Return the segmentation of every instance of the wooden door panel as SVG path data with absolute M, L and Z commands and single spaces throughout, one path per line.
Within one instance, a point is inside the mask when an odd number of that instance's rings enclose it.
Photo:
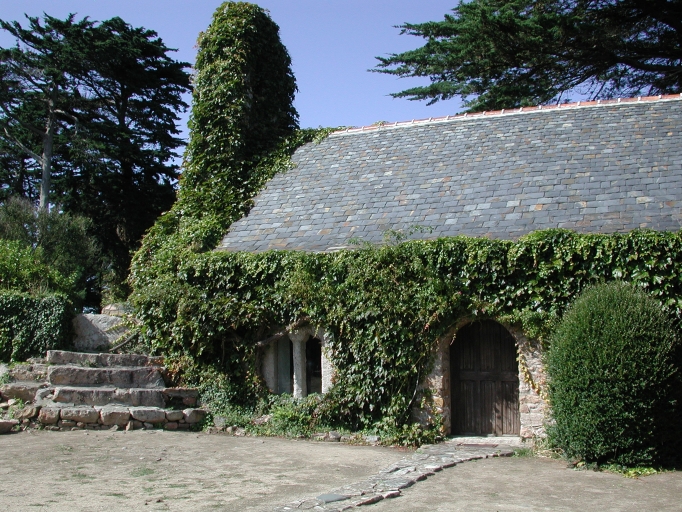
M 518 367 L 515 340 L 504 327 L 492 321 L 483 321 L 466 325 L 457 334 L 455 342 L 451 348 L 452 395 L 455 433 L 465 434 L 488 435 L 518 434 L 520 430 L 518 399 Z

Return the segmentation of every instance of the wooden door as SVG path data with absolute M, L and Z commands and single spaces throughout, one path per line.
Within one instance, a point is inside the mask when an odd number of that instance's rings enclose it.
M 486 320 L 469 324 L 459 330 L 451 347 L 451 367 L 453 426 L 453 434 L 476 435 L 518 435 L 520 431 L 518 366 L 515 340 L 503 326 L 493 321 Z

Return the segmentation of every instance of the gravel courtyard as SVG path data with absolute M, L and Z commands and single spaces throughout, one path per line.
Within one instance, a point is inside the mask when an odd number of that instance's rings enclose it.
M 0 510 L 80 511 L 157 510 L 197 511 L 206 510 L 244 511 L 266 511 L 306 496 L 314 496 L 373 474 L 410 454 L 397 449 L 269 438 L 237 437 L 199 433 L 138 430 L 130 432 L 86 431 L 60 432 L 31 431 L 1 436 L 0 443 L 3 463 L 0 469 Z M 611 474 L 568 470 L 562 462 L 532 458 L 496 458 L 463 463 L 443 471 L 404 490 L 402 496 L 363 507 L 368 511 L 533 510 L 595 510 L 605 511 L 682 510 L 682 472 L 671 472 L 635 480 Z

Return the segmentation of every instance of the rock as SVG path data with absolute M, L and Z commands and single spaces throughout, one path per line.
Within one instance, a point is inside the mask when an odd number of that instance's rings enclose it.
M 47 402 L 51 401 L 54 396 L 54 389 L 50 388 L 42 388 L 36 392 L 34 400 L 37 405 L 42 405 Z
M 327 435 L 327 441 L 335 442 L 339 442 L 341 438 L 342 437 L 340 433 L 335 431 L 330 431 Z
M 115 432 L 119 430 L 119 426 L 118 425 L 114 425 L 107 430 L 114 432 Z
M 141 422 L 137 420 L 132 420 L 132 422 L 134 429 L 139 429 L 143 428 L 144 425 L 143 422 Z
M 246 434 L 246 433 L 245 429 L 238 427 L 233 430 L 235 436 L 245 436 Z
M 71 428 L 76 426 L 77 422 L 70 420 L 60 420 L 58 423 L 59 426 L 63 428 Z
M 101 311 L 102 315 L 112 316 L 117 317 L 121 317 L 132 312 L 131 307 L 124 303 L 115 303 L 104 306 Z
M 100 417 L 103 425 L 111 426 L 112 425 L 117 425 L 121 426 L 125 425 L 129 422 L 131 415 L 128 408 L 119 406 L 106 406 L 101 408 Z
M 147 423 L 162 423 L 166 421 L 166 412 L 162 409 L 151 407 L 132 407 L 129 409 L 132 417 L 136 420 L 141 421 Z
M 365 442 L 369 443 L 374 444 L 378 443 L 380 439 L 379 436 L 373 435 L 364 435 L 363 438 Z
M 164 429 L 169 430 L 177 430 L 178 428 L 178 423 L 176 422 L 169 422 L 164 425 Z
M 227 418 L 226 418 L 222 416 L 215 416 L 213 421 L 215 427 L 221 430 L 224 430 L 227 426 Z
M 173 422 L 177 422 L 183 419 L 184 415 L 183 411 L 179 410 L 178 411 L 172 410 L 174 411 L 166 411 L 165 413 L 167 421 Z
M 46 430 L 53 431 L 58 431 L 61 429 L 57 426 L 55 425 L 51 425 L 46 427 Z
M 119 317 L 115 316 L 92 314 L 82 314 L 76 316 L 73 321 L 75 336 L 73 342 L 74 346 L 77 351 L 93 352 L 101 351 L 105 352 L 109 350 L 117 339 L 128 331 L 127 327 L 120 325 L 123 320 Z
M 135 429 L 133 421 L 128 421 L 125 428 L 126 431 L 131 431 Z
M 187 430 L 189 429 L 191 425 L 187 423 L 178 423 L 178 429 L 181 430 Z
M 206 416 L 206 411 L 201 409 L 185 409 L 183 411 L 186 422 L 191 424 L 200 422 Z
M 266 415 L 258 417 L 252 420 L 253 425 L 261 425 L 266 423 L 269 422 L 272 417 L 272 415 Z M 194 423 L 192 422 L 188 420 L 189 423 Z
M 67 420 L 75 422 L 92 423 L 97 423 L 100 415 L 96 409 L 89 407 L 66 407 L 61 409 L 60 415 L 62 420 Z
M 234 427 L 230 426 L 225 429 L 226 433 L 231 434 L 233 434 L 234 430 Z
M 18 364 L 9 370 L 10 377 L 15 381 L 30 381 L 42 383 L 46 380 L 47 370 L 47 366 L 44 364 Z
M 60 410 L 57 408 L 52 408 L 42 407 L 39 413 L 38 421 L 45 425 L 51 425 L 56 424 L 59 419 L 60 415 Z
M 82 429 L 86 427 L 86 424 L 82 422 L 77 422 L 76 427 L 80 429 Z
M 7 399 L 19 399 L 25 402 L 33 402 L 37 391 L 43 387 L 47 387 L 45 383 L 37 382 L 11 382 L 13 383 L 6 384 L 0 387 L 0 394 Z M 11 402 L 10 405 L 14 405 Z
M 10 406 L 11 405 L 7 402 L 4 402 L 0 403 L 0 409 L 5 410 L 9 408 Z
M 146 422 L 143 423 L 144 428 L 149 430 L 154 428 L 154 425 L 150 423 Z
M 183 405 L 190 406 L 188 407 L 193 407 L 197 405 L 197 398 L 188 396 L 182 399 L 182 400 Z
M 15 414 L 15 418 L 19 420 L 29 419 L 34 418 L 39 414 L 41 407 L 39 406 L 30 405 L 23 408 L 22 410 Z

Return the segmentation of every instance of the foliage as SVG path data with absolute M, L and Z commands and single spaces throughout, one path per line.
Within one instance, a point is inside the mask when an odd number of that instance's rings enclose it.
M 176 127 L 177 113 L 187 108 L 181 95 L 189 90 L 189 76 L 184 70 L 190 64 L 173 61 L 168 55 L 170 51 L 154 31 L 132 27 L 117 17 L 97 24 L 86 19 L 77 22 L 72 14 L 65 21 L 45 15 L 43 19 L 29 17 L 26 29 L 17 22 L 0 21 L 0 26 L 18 41 L 15 47 L 0 50 L 0 149 L 5 150 L 0 158 L 0 188 L 4 197 L 15 195 L 35 199 L 39 183 L 41 208 L 47 209 L 49 202 L 58 203 L 63 210 L 90 218 L 98 228 L 94 233 L 102 249 L 103 284 L 114 300 L 126 296 L 125 280 L 132 250 L 136 249 L 142 236 L 162 211 L 168 210 L 175 200 L 174 182 L 177 178 L 176 151 L 183 144 Z
M 73 307 L 65 296 L 59 294 L 36 297 L 17 292 L 0 291 L 0 361 L 23 361 L 30 357 L 44 357 L 46 350 L 68 348 L 72 331 L 71 320 Z
M 459 318 L 497 318 L 545 333 L 574 297 L 587 286 L 604 280 L 625 279 L 650 292 L 673 319 L 682 319 L 682 234 L 644 231 L 610 235 L 581 235 L 565 230 L 548 230 L 530 234 L 516 242 L 459 237 L 425 241 L 408 241 L 400 244 L 331 253 L 271 252 L 257 254 L 214 252 L 184 253 L 170 273 L 165 260 L 149 260 L 146 267 L 134 269 L 133 279 L 140 283 L 132 297 L 143 325 L 142 334 L 154 351 L 181 356 L 198 368 L 208 368 L 220 375 L 229 400 L 236 405 L 253 407 L 266 392 L 258 374 L 258 350 L 255 342 L 307 315 L 313 325 L 324 326 L 333 336 L 327 352 L 337 371 L 336 382 L 321 404 L 321 422 L 340 428 L 381 432 L 387 435 L 414 427 L 409 411 L 419 396 L 417 386 L 430 370 L 432 350 L 438 340 Z
M 28 201 L 12 198 L 0 205 L 0 274 L 0 287 L 35 293 L 43 291 L 56 291 L 66 294 L 78 309 L 86 300 L 86 293 L 92 293 L 93 280 L 98 271 L 98 246 L 90 234 L 91 224 L 88 219 L 55 211 L 36 210 Z
M 147 236 L 133 263 L 132 282 L 135 287 L 150 285 L 175 273 L 177 265 L 191 253 L 213 249 L 232 223 L 249 211 L 252 198 L 274 173 L 286 170 L 290 164 L 289 157 L 296 148 L 314 136 L 314 131 L 297 132 L 297 114 L 292 104 L 296 86 L 290 67 L 290 57 L 279 39 L 278 27 L 260 7 L 246 3 L 225 2 L 215 11 L 212 24 L 199 36 L 189 140 L 177 204 L 159 220 Z M 155 266 L 151 274 L 144 269 Z
M 678 342 L 671 321 L 661 309 L 660 303 L 633 285 L 617 281 L 590 288 L 582 293 L 566 312 L 552 337 L 547 359 L 548 389 L 554 423 L 549 430 L 550 439 L 570 457 L 597 462 L 615 462 L 624 466 L 658 461 L 670 447 L 661 444 L 666 434 L 673 426 L 673 387 L 678 383 L 676 353 Z
M 458 96 L 462 97 L 470 111 L 494 110 L 563 101 L 572 93 L 593 98 L 678 93 L 682 91 L 682 79 L 679 73 L 682 57 L 680 42 L 682 3 L 678 0 L 474 0 L 461 3 L 442 21 L 400 25 L 401 33 L 426 38 L 426 44 L 418 49 L 379 58 L 379 65 L 373 70 L 403 77 L 430 77 L 431 84 L 405 90 L 392 96 L 433 102 Z

